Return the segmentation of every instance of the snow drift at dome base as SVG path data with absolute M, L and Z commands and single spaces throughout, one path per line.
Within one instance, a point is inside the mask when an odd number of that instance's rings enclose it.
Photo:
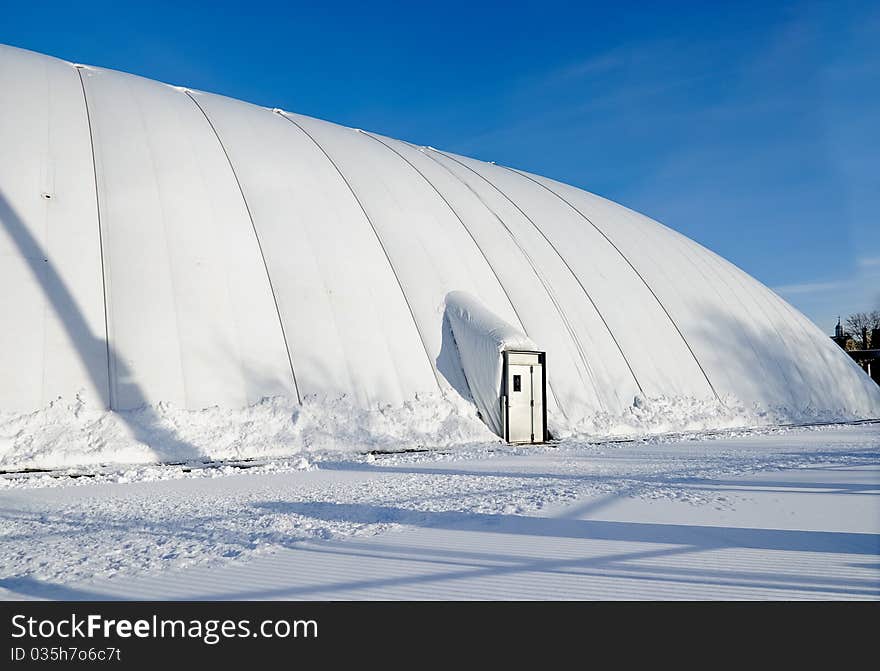
M 446 296 L 462 290 L 546 352 L 548 425 L 553 436 L 683 430 L 880 416 L 880 389 L 803 315 L 742 270 L 658 222 L 585 191 L 533 174 L 287 112 L 0 45 L 0 284 L 0 461 L 5 469 L 82 463 L 260 456 L 314 450 L 439 446 L 496 440 L 477 412 L 446 312 Z

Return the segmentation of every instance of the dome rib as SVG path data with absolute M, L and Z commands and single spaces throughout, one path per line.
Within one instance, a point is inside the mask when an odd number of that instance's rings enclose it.
M 778 342 L 785 344 L 786 340 L 779 331 L 775 322 L 766 311 L 765 306 L 746 290 L 735 275 L 731 274 L 726 267 L 707 263 L 705 255 L 700 254 L 689 240 L 680 246 L 680 253 L 700 274 L 712 288 L 721 303 L 732 297 L 747 316 L 750 310 L 747 299 L 754 305 L 751 309 L 757 309 L 776 334 Z M 766 363 L 766 356 L 761 353 L 752 331 L 743 324 L 740 329 L 748 341 L 756 360 L 765 371 L 767 380 L 775 379 L 770 370 L 770 365 L 775 366 L 783 384 L 779 391 L 794 400 L 794 386 L 785 367 L 777 357 L 771 357 L 772 364 Z M 802 387 L 805 383 L 799 367 L 794 367 Z M 726 290 L 727 297 L 723 296 L 718 283 Z M 735 283 L 740 289 L 736 290 L 730 283 Z M 714 281 L 709 280 L 714 277 Z
M 321 152 L 328 160 L 345 184 L 357 203 L 366 220 L 370 226 L 396 281 L 408 310 L 416 331 L 419 336 L 429 367 L 435 379 L 437 386 L 441 393 L 445 393 L 435 366 L 413 310 L 397 271 L 392 261 L 385 245 L 375 225 L 355 190 L 337 163 L 311 133 L 284 112 L 280 115 L 300 130 Z
M 101 264 L 101 274 L 105 345 L 107 364 L 107 395 L 108 409 L 115 407 L 115 367 L 111 350 L 111 344 L 109 332 L 109 325 L 104 243 L 101 216 L 100 198 L 98 192 L 98 186 L 97 165 L 95 155 L 94 138 L 87 94 L 81 68 L 74 65 L 70 65 L 76 72 L 80 83 L 87 123 L 95 189 L 95 196 L 96 218 L 98 231 L 99 253 Z
M 423 153 L 447 171 L 455 179 L 464 185 L 477 199 L 481 204 L 504 229 L 519 252 L 526 260 L 554 307 L 568 335 L 589 378 L 589 383 L 594 389 L 599 407 L 603 410 L 609 409 L 594 369 L 585 353 L 581 340 L 551 286 L 548 279 L 539 271 L 537 263 L 527 251 L 501 215 L 465 180 L 432 154 L 436 152 L 467 170 L 485 183 L 509 202 L 520 212 L 525 219 L 530 220 L 506 195 L 491 182 L 477 172 L 454 157 L 430 147 Z M 628 372 L 638 387 L 638 382 L 618 346 L 617 350 L 627 367 Z M 602 316 L 593 304 L 595 314 L 602 320 Z M 578 377 L 585 383 L 583 376 L 578 369 Z M 614 340 L 609 330 L 608 335 Z
M 433 150 L 460 165 L 476 175 L 488 184 L 515 208 L 531 225 L 547 243 L 574 279 L 592 306 L 615 345 L 639 391 L 644 394 L 644 390 L 627 357 L 601 311 L 584 285 L 557 248 L 530 216 L 524 212 L 520 206 L 506 193 L 497 185 L 450 154 L 437 150 Z M 564 314 L 562 307 L 558 306 L 560 314 Z M 515 237 L 509 229 L 511 236 Z
M 721 398 L 699 359 L 696 355 L 688 341 L 666 307 L 656 294 L 654 290 L 628 258 L 607 235 L 576 207 L 554 190 L 520 171 L 506 166 L 498 166 L 531 181 L 546 190 L 564 203 L 592 226 L 616 251 L 639 278 L 648 290 L 667 317 L 678 334 L 701 372 L 713 394 L 718 401 L 723 403 Z
M 298 403 L 302 404 L 302 398 L 293 362 L 291 350 L 281 314 L 276 293 L 266 259 L 261 240 L 254 221 L 253 215 L 237 173 L 224 143 L 212 121 L 204 109 L 188 90 L 182 91 L 199 110 L 209 125 L 225 157 L 237 186 L 247 213 L 254 234 L 268 282 L 286 351 Z
M 659 315 L 668 324 L 670 316 L 691 346 L 693 353 L 682 349 L 682 354 L 695 364 L 695 355 L 704 369 L 694 368 L 705 386 L 704 370 L 713 380 L 716 391 L 725 396 L 745 391 L 745 396 L 781 399 L 790 395 L 790 385 L 779 386 L 780 375 L 773 371 L 773 361 L 779 361 L 758 344 L 754 317 L 755 305 L 750 314 L 739 293 L 732 291 L 720 269 L 707 264 L 693 243 L 688 245 L 668 233 L 666 227 L 650 224 L 640 215 L 625 208 L 612 211 L 607 208 L 610 202 L 586 192 L 565 188 L 551 180 L 526 173 L 530 181 L 546 188 L 543 192 L 563 197 L 558 200 L 568 212 L 574 213 L 579 225 L 586 217 L 592 225 L 589 229 L 598 234 L 608 225 L 605 220 L 615 222 L 614 230 L 602 237 L 611 254 L 626 256 L 632 265 L 621 265 L 631 271 L 638 263 L 641 286 L 650 285 L 656 296 L 649 297 L 655 306 L 659 300 L 669 313 Z M 732 318 L 731 323 L 708 342 L 705 330 L 712 327 L 713 320 L 701 315 L 702 303 L 712 295 L 712 305 L 727 305 Z M 756 378 L 743 371 L 744 366 L 758 366 L 763 373 Z M 736 348 L 743 355 L 730 358 L 730 348 Z M 675 338 L 684 343 L 676 331 Z
M 502 227 L 506 232 L 517 249 L 526 261 L 546 293 L 560 318 L 571 341 L 577 351 L 578 355 L 590 378 L 589 382 L 594 388 L 598 402 L 603 409 L 607 409 L 606 404 L 598 387 L 592 368 L 583 351 L 582 345 L 556 297 L 545 279 L 539 271 L 534 261 L 498 213 L 464 180 L 435 157 L 431 155 L 434 150 L 428 146 L 422 153 L 447 172 L 451 177 L 464 186 Z M 578 370 L 580 379 L 585 381 Z M 516 310 L 512 300 L 510 305 Z M 520 319 L 524 331 L 525 327 Z M 548 387 L 550 382 L 548 377 Z
M 803 336 L 803 339 L 825 364 L 824 366 L 815 366 L 807 370 L 822 376 L 822 383 L 818 385 L 811 385 L 811 391 L 817 387 L 824 392 L 824 406 L 832 407 L 836 401 L 832 394 L 832 390 L 838 390 L 838 379 L 834 373 L 835 369 L 843 375 L 858 372 L 857 379 L 861 380 L 864 392 L 870 395 L 876 387 L 872 381 L 850 357 L 801 313 L 770 289 L 753 278 L 740 268 L 708 249 L 712 257 L 731 268 L 744 282 L 754 287 L 755 291 L 766 297 L 771 304 L 776 304 L 782 312 L 789 314 L 788 318 L 783 317 L 784 323 L 796 323 Z M 854 390 L 850 387 L 845 388 L 850 403 L 859 403 Z
M 465 231 L 489 269 L 509 304 L 515 316 L 519 326 L 523 331 L 527 332 L 520 315 L 506 288 L 500 279 L 496 271 L 483 250 L 462 218 L 449 201 L 420 169 L 393 147 L 372 133 L 363 130 L 364 135 L 371 138 L 389 150 L 403 161 L 425 181 L 443 202 Z M 553 385 L 548 381 L 548 386 L 562 414 L 567 417 L 567 414 L 557 395 L 553 391 Z

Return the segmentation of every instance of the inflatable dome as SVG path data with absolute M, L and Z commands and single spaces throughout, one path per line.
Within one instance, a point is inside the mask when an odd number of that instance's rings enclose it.
M 854 417 L 880 417 L 880 389 L 825 335 L 797 310 L 733 264 L 662 224 L 604 198 L 544 177 L 300 115 L 4 46 L 0 54 L 0 410 L 26 412 L 75 394 L 106 408 L 124 410 L 164 402 L 191 409 L 247 406 L 265 397 L 340 398 L 365 408 L 401 403 L 431 393 L 468 395 L 447 311 L 447 295 L 461 291 L 546 352 L 549 415 L 574 422 L 597 413 L 619 413 L 640 398 L 703 399 L 804 413 L 840 413 Z

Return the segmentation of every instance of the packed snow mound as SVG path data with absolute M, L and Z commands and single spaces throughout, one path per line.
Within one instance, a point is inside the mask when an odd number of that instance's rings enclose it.
M 806 425 L 820 423 L 840 423 L 864 420 L 860 414 L 843 408 L 835 410 L 819 409 L 809 407 L 798 410 L 783 406 L 746 405 L 731 396 L 721 400 L 663 397 L 649 398 L 639 395 L 634 398 L 632 405 L 619 414 L 599 413 L 576 423 L 557 422 L 553 416 L 548 417 L 552 436 L 563 439 L 576 438 L 598 440 L 606 438 L 626 438 L 669 433 L 716 431 L 730 429 L 768 427 L 786 425 Z
M 60 399 L 33 413 L 0 413 L 0 470 L 57 469 L 79 466 L 196 462 L 209 460 L 282 459 L 287 457 L 420 449 L 463 449 L 466 445 L 500 443 L 500 439 L 479 419 L 473 405 L 454 396 L 431 395 L 417 397 L 399 406 L 381 406 L 365 410 L 346 398 L 305 398 L 302 406 L 286 398 L 269 398 L 237 412 L 216 407 L 195 411 L 164 404 L 132 411 L 110 411 L 90 406 L 80 397 L 67 401 Z M 551 432 L 556 438 L 598 440 L 605 438 L 630 438 L 674 432 L 696 432 L 726 428 L 747 428 L 796 423 L 847 421 L 858 419 L 853 413 L 806 411 L 795 413 L 785 408 L 768 409 L 694 399 L 636 397 L 632 405 L 619 415 L 600 413 L 578 424 L 566 424 L 557 413 L 549 416 Z
M 0 468 L 7 470 L 30 468 L 61 468 L 85 465 L 109 464 L 168 463 L 207 460 L 280 458 L 304 453 L 390 451 L 429 447 L 436 448 L 498 440 L 478 418 L 472 405 L 435 395 L 411 399 L 399 407 L 385 406 L 364 410 L 345 398 L 332 399 L 306 398 L 302 406 L 284 397 L 269 398 L 237 412 L 216 407 L 196 411 L 181 409 L 165 403 L 132 411 L 109 411 L 90 407 L 79 397 L 69 403 L 59 398 L 41 411 L 17 414 L 0 413 Z
M 446 296 L 446 312 L 452 329 L 463 370 L 472 396 L 483 418 L 496 434 L 502 435 L 502 420 L 499 400 L 503 371 L 502 352 L 513 350 L 538 351 L 538 346 L 519 329 L 506 322 L 483 305 L 478 299 L 464 291 L 453 291 Z

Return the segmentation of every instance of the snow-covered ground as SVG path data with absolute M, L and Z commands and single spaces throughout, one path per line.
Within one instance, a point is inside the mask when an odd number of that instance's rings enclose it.
M 3 475 L 0 482 L 0 594 L 10 598 L 777 598 L 880 598 L 880 423 L 806 428 L 758 429 L 646 438 L 638 441 L 589 443 L 571 439 L 553 446 L 513 447 L 487 442 L 420 453 L 377 455 L 316 451 L 286 459 L 193 466 L 112 466 L 73 469 L 74 477 L 43 473 Z

